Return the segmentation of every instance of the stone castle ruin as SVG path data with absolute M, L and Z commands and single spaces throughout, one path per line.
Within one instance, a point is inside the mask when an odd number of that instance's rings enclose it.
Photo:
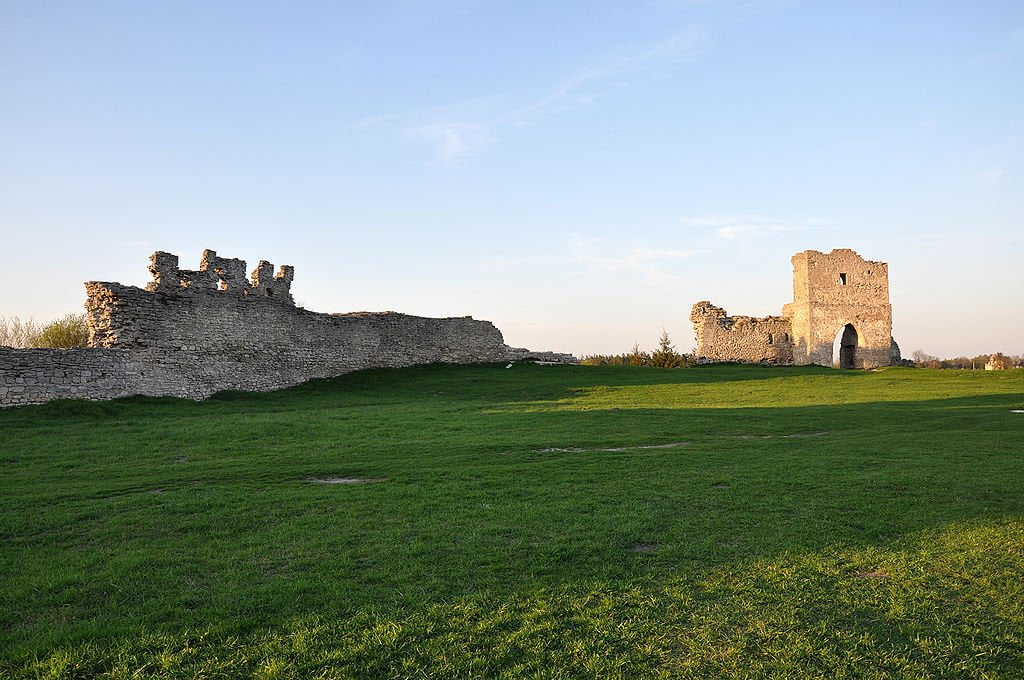
M 699 361 L 832 366 L 835 358 L 841 368 L 871 368 L 900 363 L 899 349 L 892 337 L 892 316 L 888 290 L 887 263 L 864 260 L 851 249 L 837 249 L 826 254 L 811 249 L 792 256 L 794 293 L 793 302 L 784 305 L 781 316 L 758 318 L 746 316 L 728 316 L 725 310 L 706 301 L 696 302 L 689 316 L 694 325 L 697 342 L 695 353 Z M 833 357 L 833 344 L 838 337 L 840 341 L 839 357 Z
M 58 398 L 109 399 L 133 395 L 168 396 L 202 399 L 222 390 L 268 391 L 366 368 L 411 366 L 416 364 L 493 362 L 529 359 L 575 364 L 574 356 L 508 347 L 494 324 L 466 317 L 426 318 L 392 312 L 335 314 L 316 313 L 296 306 L 290 292 L 294 269 L 284 265 L 275 273 L 270 262 L 262 261 L 248 278 L 244 260 L 219 257 L 215 251 L 205 250 L 198 270 L 179 269 L 177 255 L 159 251 L 150 256 L 152 280 L 144 289 L 115 282 L 86 282 L 89 347 L 69 350 L 0 348 L 0 407 L 44 402 Z

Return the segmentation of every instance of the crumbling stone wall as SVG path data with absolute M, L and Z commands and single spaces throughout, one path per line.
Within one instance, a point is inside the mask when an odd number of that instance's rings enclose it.
M 281 267 L 275 275 L 272 264 L 262 260 L 248 279 L 243 260 L 223 258 L 207 249 L 198 270 L 181 270 L 175 255 L 158 251 L 151 256 L 152 281 L 143 289 L 111 282 L 86 282 L 86 306 L 91 348 L 78 350 L 17 350 L 0 347 L 0 406 L 38 403 L 58 398 L 106 399 L 136 394 L 201 399 L 225 389 L 264 391 L 371 367 L 395 367 L 437 362 L 464 363 L 532 358 L 569 363 L 576 361 L 571 355 L 526 350 L 505 345 L 500 331 L 491 323 L 466 317 L 428 318 L 395 313 L 322 314 L 295 307 L 289 288 L 294 275 L 292 267 Z
M 891 335 L 892 316 L 888 293 L 888 271 L 886 263 L 865 260 L 851 249 L 837 249 L 826 254 L 812 249 L 793 255 L 794 300 L 783 307 L 782 316 L 759 319 L 748 317 L 728 317 L 723 310 L 706 301 L 695 303 L 691 313 L 697 337 L 696 353 L 699 360 L 762 363 L 779 363 L 833 365 L 833 342 L 841 335 L 840 365 L 847 368 L 869 368 L 899 363 L 899 349 Z M 780 346 L 778 342 L 779 333 L 787 340 Z
M 728 316 L 725 310 L 706 301 L 700 301 L 693 306 L 690 317 L 696 332 L 699 357 L 705 361 L 732 361 L 748 363 L 791 364 L 793 360 L 790 323 L 787 319 L 773 316 L 761 318 L 746 316 Z

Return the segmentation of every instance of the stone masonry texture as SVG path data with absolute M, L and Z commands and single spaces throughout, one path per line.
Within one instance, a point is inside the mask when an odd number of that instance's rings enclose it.
M 89 348 L 66 350 L 0 348 L 0 407 L 44 402 L 61 398 L 108 399 L 134 395 L 169 396 L 202 399 L 222 390 L 268 391 L 366 368 L 397 367 L 431 363 L 472 363 L 531 359 L 574 364 L 572 355 L 508 347 L 494 324 L 469 317 L 425 318 L 392 312 L 337 314 L 316 313 L 295 306 L 289 291 L 295 270 L 285 265 L 275 273 L 272 264 L 262 260 L 249 278 L 245 274 L 245 261 L 219 257 L 213 250 L 205 250 L 198 270 L 179 270 L 177 255 L 158 251 L 151 256 L 152 281 L 144 289 L 108 282 L 86 282 L 86 310 L 90 337 Z
M 900 362 L 899 349 L 892 337 L 892 315 L 888 291 L 888 269 L 886 263 L 865 260 L 851 249 L 837 249 L 826 254 L 811 249 L 792 256 L 794 300 L 783 307 L 782 315 L 762 318 L 727 315 L 725 310 L 706 301 L 696 302 L 689 316 L 694 325 L 697 340 L 696 357 L 703 362 L 726 361 L 730 362 L 832 366 L 835 358 L 843 368 L 871 368 Z M 833 342 L 841 335 L 840 357 L 833 357 Z

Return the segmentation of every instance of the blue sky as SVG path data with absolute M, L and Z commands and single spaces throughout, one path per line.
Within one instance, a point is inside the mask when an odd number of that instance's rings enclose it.
M 225 256 L 295 265 L 294 294 L 305 307 L 319 311 L 392 310 L 431 316 L 469 315 L 494 321 L 513 345 L 580 353 L 627 351 L 635 342 L 651 348 L 664 327 L 683 351 L 694 346 L 688 309 L 706 298 L 736 314 L 777 314 L 792 297 L 790 255 L 805 249 L 855 248 L 863 257 L 889 262 L 895 336 L 907 356 L 916 349 L 943 356 L 998 351 L 1024 355 L 1024 2 L 808 2 L 774 1 L 489 2 L 466 0 L 383 2 L 20 2 L 0 1 L 0 314 L 49 318 L 81 308 L 85 279 L 145 284 L 150 251 L 177 252 L 184 267 L 196 266 L 203 247 Z

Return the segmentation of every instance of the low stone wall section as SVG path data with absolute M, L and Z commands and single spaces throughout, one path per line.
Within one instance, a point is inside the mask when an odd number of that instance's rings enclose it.
M 771 364 L 791 364 L 793 360 L 793 347 L 789 320 L 781 317 L 771 317 L 729 316 L 723 308 L 714 305 L 707 301 L 700 301 L 693 306 L 690 318 L 694 325 L 697 343 L 695 354 L 699 362 L 729 362 Z
M 61 398 L 112 399 L 137 393 L 138 371 L 130 352 L 104 349 L 16 349 L 0 347 L 0 406 L 12 406 L 39 403 Z

